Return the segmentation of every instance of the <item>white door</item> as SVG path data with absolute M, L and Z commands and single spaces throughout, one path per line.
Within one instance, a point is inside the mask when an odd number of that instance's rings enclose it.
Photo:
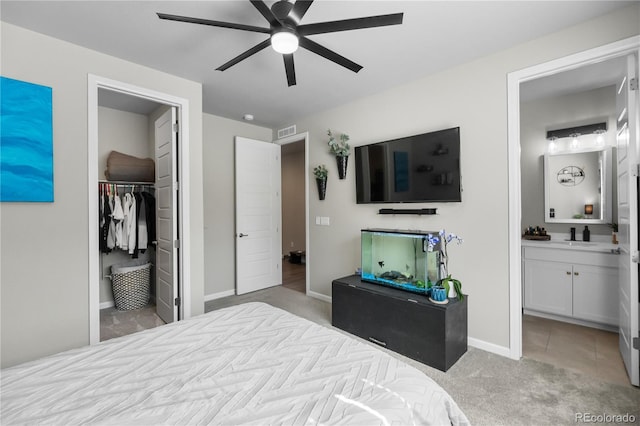
M 157 248 L 156 271 L 156 303 L 158 316 L 168 323 L 178 320 L 178 272 L 178 246 L 179 242 L 176 211 L 178 186 L 177 182 L 176 163 L 177 131 L 176 108 L 171 108 L 155 121 L 156 196 L 156 228 Z
M 235 137 L 235 182 L 236 204 L 236 294 L 242 294 L 281 284 L 282 280 L 281 201 L 280 193 L 281 183 L 281 145 L 239 137 Z
M 627 73 L 618 85 L 617 108 L 617 149 L 618 173 L 617 177 L 618 189 L 618 215 L 620 250 L 619 279 L 619 346 L 631 383 L 640 386 L 639 355 L 640 351 L 639 320 L 638 245 L 638 168 L 639 158 L 638 121 L 637 56 L 629 55 L 627 59 Z

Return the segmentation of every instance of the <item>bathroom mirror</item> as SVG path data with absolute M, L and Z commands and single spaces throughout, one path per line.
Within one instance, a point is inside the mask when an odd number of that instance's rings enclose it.
M 568 152 L 546 153 L 544 157 L 545 207 L 545 222 L 552 223 L 584 223 L 603 224 L 611 222 L 612 167 L 611 148 L 602 148 Z

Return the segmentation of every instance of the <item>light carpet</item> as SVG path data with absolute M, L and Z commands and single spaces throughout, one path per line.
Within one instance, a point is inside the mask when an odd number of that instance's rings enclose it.
M 620 415 L 634 416 L 636 425 L 640 422 L 640 389 L 634 387 L 602 382 L 588 375 L 577 373 L 548 364 L 528 359 L 516 361 L 471 347 L 457 363 L 445 373 L 390 351 L 386 351 L 422 371 L 438 383 L 454 398 L 473 424 L 482 425 L 563 425 L 576 424 L 577 416 Z M 232 296 L 207 302 L 205 306 L 205 312 L 250 301 L 261 301 L 283 309 L 327 327 L 331 327 L 331 304 L 283 287 L 279 286 L 239 296 Z M 615 424 L 607 421 L 598 424 Z M 608 420 L 617 420 L 611 416 Z

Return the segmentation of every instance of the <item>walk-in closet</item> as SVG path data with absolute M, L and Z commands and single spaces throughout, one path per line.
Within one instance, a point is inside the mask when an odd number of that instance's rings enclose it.
M 98 150 L 99 172 L 98 192 L 100 271 L 100 339 L 102 341 L 165 324 L 158 314 L 156 306 L 157 227 L 155 122 L 169 107 L 146 100 L 120 93 L 100 89 L 98 100 Z

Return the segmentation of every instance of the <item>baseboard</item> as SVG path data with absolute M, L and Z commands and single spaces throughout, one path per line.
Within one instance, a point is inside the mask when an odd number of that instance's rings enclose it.
M 332 298 L 330 296 L 326 296 L 326 295 L 311 291 L 308 291 L 307 295 L 314 298 L 330 303 L 332 302 Z
M 510 348 L 498 345 L 474 338 L 468 337 L 468 345 L 485 351 L 509 358 L 511 357 Z
M 113 301 L 108 301 L 106 302 L 102 302 L 99 307 L 101 310 L 104 309 L 110 308 L 115 306 L 115 302 Z
M 222 298 L 235 295 L 235 290 L 228 290 L 226 291 L 220 292 L 207 295 L 204 296 L 204 300 L 205 302 Z

